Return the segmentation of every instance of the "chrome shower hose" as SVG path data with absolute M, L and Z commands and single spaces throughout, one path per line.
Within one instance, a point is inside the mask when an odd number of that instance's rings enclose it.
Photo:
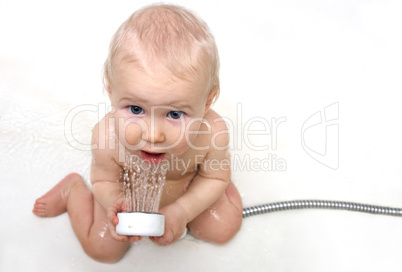
M 255 206 L 243 209 L 243 218 L 255 215 L 280 211 L 300 209 L 329 209 L 344 210 L 367 213 L 376 214 L 395 216 L 402 216 L 402 209 L 398 208 L 379 206 L 358 203 L 350 202 L 337 201 L 319 200 L 295 200 L 291 201 L 287 201 L 271 203 Z

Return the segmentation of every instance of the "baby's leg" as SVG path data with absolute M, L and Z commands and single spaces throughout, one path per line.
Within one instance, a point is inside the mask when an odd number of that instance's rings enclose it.
M 202 240 L 219 244 L 223 244 L 229 241 L 240 229 L 242 220 L 242 205 L 240 195 L 231 181 L 221 198 L 208 209 L 201 214 L 188 224 L 189 229 L 194 236 Z
M 85 252 L 91 257 L 100 262 L 117 262 L 125 252 L 129 244 L 117 241 L 112 238 L 108 229 L 107 218 L 105 209 L 94 199 L 92 193 L 78 174 L 72 173 L 59 182 L 58 184 L 42 197 L 36 200 L 33 211 L 34 214 L 43 217 L 49 217 L 56 216 L 66 211 L 68 212 L 73 229 L 81 244 Z

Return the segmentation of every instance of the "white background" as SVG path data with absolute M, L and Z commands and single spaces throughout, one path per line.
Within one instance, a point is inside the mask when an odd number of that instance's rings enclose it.
M 101 103 L 108 103 L 102 87 L 101 72 L 110 39 L 116 29 L 133 11 L 154 1 L 43 1 L 1 0 L 0 8 L 0 271 L 114 271 L 123 269 L 133 271 L 246 271 L 401 271 L 402 219 L 340 211 L 308 210 L 261 215 L 245 219 L 240 233 L 227 245 L 217 246 L 198 241 L 189 235 L 181 241 L 168 247 L 159 247 L 146 240 L 134 245 L 119 263 L 111 265 L 97 263 L 86 256 L 74 235 L 66 214 L 50 219 L 37 218 L 31 212 L 34 201 L 70 172 L 75 170 L 88 179 L 90 152 L 79 150 L 71 142 L 71 134 L 82 147 L 89 143 L 92 128 L 98 119 L 97 107 Z M 234 123 L 232 153 L 234 158 L 249 157 L 258 163 L 274 155 L 287 165 L 285 171 L 278 171 L 272 164 L 269 169 L 234 169 L 233 180 L 240 192 L 245 206 L 295 199 L 322 199 L 351 201 L 402 207 L 401 161 L 402 67 L 401 2 L 385 0 L 359 1 L 291 0 L 251 1 L 171 1 L 193 10 L 207 22 L 216 38 L 221 58 L 221 96 L 215 106 L 216 110 Z M 319 125 L 305 133 L 304 144 L 316 152 L 323 153 L 327 142 L 327 159 L 339 166 L 334 170 L 315 160 L 302 148 L 302 125 L 313 115 L 334 103 L 339 106 L 337 119 L 332 121 L 340 131 L 337 135 Z M 286 118 L 277 128 L 275 136 L 267 134 L 273 119 Z M 265 131 L 264 135 L 251 135 L 246 139 L 246 123 L 252 123 L 248 129 Z M 77 107 L 87 110 L 71 117 L 71 111 Z M 268 149 L 257 151 L 255 146 L 271 145 Z M 272 137 L 276 137 L 276 150 L 272 146 Z M 335 137 L 338 150 L 333 154 Z

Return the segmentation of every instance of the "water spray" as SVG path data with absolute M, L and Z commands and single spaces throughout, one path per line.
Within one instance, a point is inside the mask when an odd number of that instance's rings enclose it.
M 121 235 L 150 236 L 162 236 L 164 232 L 164 216 L 158 213 L 160 201 L 166 178 L 166 174 L 168 169 L 168 164 L 164 161 L 157 163 L 151 163 L 146 161 L 135 155 L 127 155 L 123 169 L 123 190 L 122 194 L 126 201 L 125 204 L 129 211 L 118 213 L 119 222 L 116 228 L 116 232 Z

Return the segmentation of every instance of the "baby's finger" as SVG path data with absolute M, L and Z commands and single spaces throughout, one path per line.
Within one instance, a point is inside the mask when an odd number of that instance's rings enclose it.
M 127 242 L 131 243 L 136 242 L 142 239 L 142 237 L 138 236 L 134 236 L 120 235 L 115 232 L 111 232 L 112 237 L 116 240 L 119 241 L 123 242 Z
M 110 221 L 115 225 L 119 224 L 118 223 L 118 219 L 117 214 L 124 211 L 128 211 L 128 209 L 126 206 L 125 200 L 124 199 L 120 199 L 116 201 L 107 209 L 107 215 Z
M 112 225 L 109 225 L 110 231 L 111 236 L 116 240 L 122 242 L 131 242 L 136 239 L 132 239 L 130 236 L 122 235 L 117 234 L 116 229 L 116 227 Z
M 165 231 L 164 235 L 159 237 L 150 237 L 151 241 L 152 241 L 157 244 L 163 246 L 171 244 L 173 241 L 174 243 L 174 237 L 171 231 Z
M 128 242 L 132 243 L 135 242 L 139 241 L 143 238 L 140 236 L 127 236 L 128 238 Z
M 107 216 L 110 222 L 112 222 L 115 227 L 118 224 L 119 220 L 117 216 L 116 208 L 115 210 L 114 207 L 109 207 L 109 209 L 107 211 Z

